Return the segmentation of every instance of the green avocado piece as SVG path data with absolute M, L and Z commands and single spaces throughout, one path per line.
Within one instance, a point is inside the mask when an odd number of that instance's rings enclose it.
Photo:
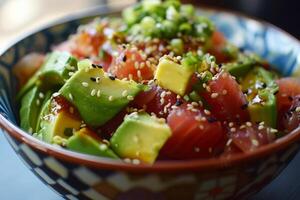
M 74 73 L 77 69 L 77 60 L 68 53 L 66 52 L 61 52 L 55 51 L 48 55 L 43 65 L 25 85 L 19 92 L 17 96 L 19 100 L 27 91 L 36 86 L 38 86 L 42 91 L 46 91 L 50 89 L 56 89 L 62 86 L 65 82 L 65 80 L 69 79 L 73 71 Z
M 134 81 L 130 81 L 120 80 L 106 73 L 100 68 L 90 66 L 89 68 L 83 68 L 76 72 L 66 83 L 60 90 L 59 93 L 76 107 L 85 123 L 93 127 L 100 126 L 104 124 L 118 113 L 125 107 L 126 107 L 131 100 L 143 89 L 143 85 L 138 84 Z
M 118 156 L 109 148 L 107 144 L 103 143 L 102 141 L 97 138 L 93 137 L 88 129 L 84 128 L 74 133 L 74 135 L 70 137 L 67 141 L 66 147 L 71 150 L 74 151 L 82 153 L 87 154 L 104 157 L 113 158 L 118 158 Z
M 244 79 L 242 83 L 242 89 L 247 92 L 247 99 L 249 103 L 247 108 L 250 114 L 251 120 L 253 122 L 259 122 L 264 121 L 266 125 L 270 126 L 274 128 L 276 127 L 277 114 L 276 103 L 276 98 L 274 94 L 278 91 L 278 86 L 275 81 L 275 76 L 273 73 L 266 70 L 261 67 L 256 67 L 248 73 Z
M 146 113 L 139 113 L 135 112 L 125 117 L 124 121 L 115 132 L 110 141 L 111 143 L 111 147 L 114 151 L 118 155 L 123 158 L 137 159 L 146 163 L 151 164 L 155 161 L 158 155 L 160 150 L 167 140 L 171 135 L 171 130 L 169 126 L 163 121 Z
M 262 62 L 260 58 L 257 55 L 253 54 L 239 54 L 237 60 L 234 62 L 228 63 L 223 65 L 224 69 L 234 76 L 239 80 L 245 76 L 251 69 L 255 67 L 255 65 L 259 64 Z
M 31 133 L 34 133 L 36 128 L 36 123 L 38 118 L 42 103 L 43 100 L 41 99 L 39 95 L 40 93 L 39 89 L 37 87 L 33 87 L 35 88 L 30 89 L 24 96 L 21 101 L 20 116 L 20 125 L 22 129 Z
M 71 136 L 74 131 L 79 130 L 82 123 L 81 124 L 81 119 L 80 119 L 76 117 L 68 111 L 64 110 L 62 110 L 58 112 L 54 111 L 56 106 L 53 102 L 51 98 L 44 106 L 41 113 L 40 117 L 39 128 L 38 132 L 35 136 L 40 139 L 48 143 L 55 143 L 55 141 L 53 140 L 55 136 L 59 136 L 61 138 L 67 139 Z

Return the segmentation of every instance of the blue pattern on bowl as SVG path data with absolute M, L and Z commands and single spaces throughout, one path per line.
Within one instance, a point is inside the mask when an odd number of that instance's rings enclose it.
M 8 134 L 6 134 L 7 139 L 19 156 L 29 168 L 34 173 L 46 184 L 53 188 L 64 197 L 70 199 L 111 199 L 115 198 L 122 199 L 141 199 L 141 195 L 146 195 L 150 198 L 157 199 L 162 199 L 168 188 L 173 184 L 175 188 L 179 180 L 183 180 L 179 184 L 189 184 L 190 194 L 195 198 L 210 198 L 208 192 L 212 191 L 216 188 L 221 187 L 226 191 L 219 194 L 218 199 L 223 199 L 235 195 L 237 198 L 246 196 L 253 193 L 273 179 L 289 162 L 299 150 L 299 144 L 297 143 L 269 157 L 258 160 L 250 165 L 219 171 L 209 176 L 206 174 L 186 174 L 169 177 L 164 174 L 153 174 L 138 176 L 110 170 L 100 170 L 76 165 L 63 160 L 59 160 L 47 154 L 40 152 L 24 143 L 17 140 Z M 277 70 L 281 72 L 285 75 L 295 75 L 299 76 L 300 60 L 300 44 L 294 39 L 272 26 L 262 24 L 246 18 L 227 13 L 208 11 L 199 11 L 210 17 L 214 21 L 216 25 L 226 36 L 231 41 L 243 49 L 254 51 L 273 64 Z M 52 44 L 60 42 L 67 38 L 69 34 L 75 31 L 78 25 L 84 20 L 73 20 L 41 31 L 29 36 L 15 44 L 3 53 L 0 58 L 0 114 L 17 126 L 18 112 L 18 108 L 14 99 L 16 92 L 17 81 L 12 74 L 12 67 L 21 57 L 30 52 L 36 51 L 43 52 L 48 52 Z M 176 196 L 181 191 L 175 191 Z M 104 187 L 108 188 L 107 190 L 101 189 Z M 240 174 L 243 174 L 242 179 Z M 171 195 L 172 188 L 169 195 Z

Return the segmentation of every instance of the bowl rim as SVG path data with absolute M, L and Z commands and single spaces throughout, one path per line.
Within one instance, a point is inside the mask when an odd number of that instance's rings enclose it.
M 19 141 L 24 143 L 36 150 L 58 159 L 76 164 L 83 165 L 98 169 L 129 171 L 134 173 L 155 172 L 162 172 L 166 173 L 181 172 L 202 171 L 217 170 L 247 163 L 279 151 L 291 145 L 296 144 L 296 141 L 300 140 L 300 126 L 284 137 L 278 139 L 272 143 L 261 147 L 257 150 L 245 153 L 235 154 L 228 157 L 221 157 L 205 159 L 177 161 L 158 161 L 153 165 L 142 164 L 136 165 L 130 164 L 117 160 L 78 153 L 49 144 L 39 140 L 22 130 L 4 117 L 2 113 L 0 113 L 0 127 L 10 135 Z M 74 20 L 82 19 L 88 17 L 92 17 L 98 15 L 105 15 L 120 11 L 119 8 L 115 9 L 108 8 L 107 5 L 101 5 L 74 13 L 74 14 L 65 16 L 30 31 L 17 38 L 1 51 L 0 52 L 0 56 L 10 48 L 22 40 L 38 32 L 51 27 Z M 283 30 L 263 20 L 257 19 L 238 12 L 206 6 L 200 6 L 200 9 L 205 11 L 218 12 L 240 17 L 248 21 L 252 21 L 274 29 L 290 38 L 300 46 L 300 41 L 290 34 Z

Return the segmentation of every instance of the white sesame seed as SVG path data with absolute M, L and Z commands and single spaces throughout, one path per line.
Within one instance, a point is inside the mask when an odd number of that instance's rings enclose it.
M 101 90 L 98 90 L 97 93 L 97 97 L 100 97 L 101 95 Z
M 70 100 L 73 101 L 73 96 L 70 92 L 69 95 L 68 95 Z
M 233 127 L 231 128 L 230 129 L 231 132 L 235 132 L 236 130 L 237 129 Z
M 134 98 L 133 96 L 129 95 L 127 97 L 128 100 L 132 101 Z
M 82 82 L 82 86 L 84 87 L 88 87 L 89 84 L 86 82 Z
M 223 90 L 222 93 L 224 95 L 228 94 L 227 93 L 227 90 Z
M 252 139 L 251 141 L 254 146 L 258 146 L 259 144 L 259 143 L 256 139 Z
M 296 107 L 295 111 L 298 112 L 300 112 L 300 106 Z
M 74 72 L 69 72 L 68 74 L 69 76 L 73 76 L 74 74 Z
M 139 63 L 136 61 L 134 64 L 135 69 L 139 69 Z
M 211 96 L 211 98 L 217 98 L 218 97 L 218 93 L 212 93 Z
M 273 133 L 277 133 L 279 131 L 277 129 L 271 128 L 270 127 L 270 132 Z
M 55 94 L 54 92 L 52 96 L 55 97 L 59 96 L 61 94 L 59 92 L 55 92 Z
M 96 89 L 92 89 L 91 94 L 91 96 L 95 96 L 97 92 L 97 90 Z
M 264 129 L 264 126 L 263 125 L 259 125 L 258 128 L 258 130 L 260 130 Z
M 126 90 L 125 89 L 122 93 L 123 98 L 124 97 L 128 95 L 128 91 Z
M 252 123 L 250 122 L 246 122 L 246 126 L 251 127 L 252 125 Z
M 108 100 L 111 101 L 113 101 L 114 97 L 113 99 L 113 96 L 109 96 Z
M 198 126 L 200 130 L 204 130 L 204 126 L 202 125 L 200 125 Z
M 131 163 L 131 159 L 129 158 L 125 158 L 123 159 L 125 163 Z
M 39 98 L 43 99 L 44 97 L 44 95 L 41 91 L 39 94 Z
M 238 128 L 243 129 L 247 127 L 244 125 L 242 125 Z
M 226 146 L 230 146 L 231 142 L 232 144 L 232 139 L 231 138 L 227 141 Z
M 140 160 L 138 159 L 133 159 L 132 162 L 132 164 L 137 165 L 141 164 L 140 163 Z
M 205 109 L 204 108 L 204 112 L 206 115 L 210 115 L 211 113 L 209 110 Z
M 233 121 L 232 123 L 231 121 L 229 124 L 229 127 L 233 127 L 234 125 Z
M 200 152 L 200 148 L 198 147 L 194 147 L 194 151 L 196 152 Z
M 99 150 L 105 151 L 103 150 L 107 150 L 107 148 L 108 148 L 106 144 L 100 144 L 99 148 L 101 149 Z
M 139 70 L 137 70 L 137 74 L 138 78 L 142 78 L 141 73 L 141 71 Z
M 265 123 L 264 121 L 263 121 L 258 124 L 263 126 Z

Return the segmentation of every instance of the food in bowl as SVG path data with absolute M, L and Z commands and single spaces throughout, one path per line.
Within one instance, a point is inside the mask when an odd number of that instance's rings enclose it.
M 22 67 L 23 72 L 16 70 L 24 83 L 18 95 L 20 103 L 20 124 L 22 128 L 43 141 L 77 152 L 116 159 L 135 164 L 143 163 L 152 164 L 159 160 L 173 160 L 202 159 L 248 152 L 273 142 L 299 126 L 300 120 L 300 80 L 293 78 L 283 78 L 264 60 L 253 53 L 238 48 L 226 40 L 209 19 L 197 15 L 192 5 L 181 5 L 179 1 L 144 1 L 124 10 L 121 18 L 110 18 L 96 19 L 89 24 L 80 26 L 75 34 L 71 35 L 67 41 L 53 46 L 53 51 L 44 56 L 28 55 L 23 59 L 30 60 L 28 68 Z M 32 73 L 31 65 L 38 69 L 31 77 L 25 76 Z M 36 67 L 42 61 L 43 65 Z

